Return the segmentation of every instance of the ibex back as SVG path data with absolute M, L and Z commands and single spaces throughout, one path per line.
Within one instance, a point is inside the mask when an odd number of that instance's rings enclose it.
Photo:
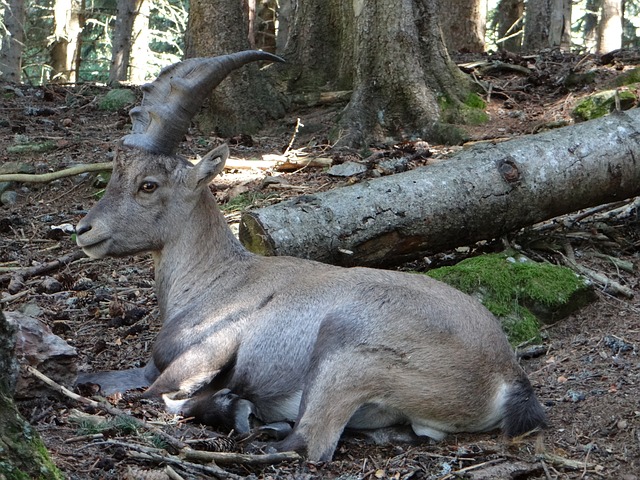
M 146 86 L 142 107 L 132 110 L 133 134 L 124 137 L 114 163 L 114 171 L 104 196 L 77 226 L 77 242 L 89 256 L 97 258 L 151 252 L 154 258 L 157 296 L 163 325 L 153 348 L 152 358 L 145 369 L 84 376 L 112 390 L 150 385 L 146 396 L 163 396 L 169 407 L 209 422 L 247 431 L 250 413 L 264 422 L 295 421 L 294 430 L 275 448 L 302 451 L 312 460 L 330 460 L 344 427 L 370 429 L 409 424 L 416 434 L 441 439 L 449 432 L 484 431 L 501 426 L 510 437 L 545 425 L 545 415 L 498 322 L 478 301 L 427 276 L 363 268 L 343 268 L 290 257 L 261 257 L 248 252 L 231 233 L 207 185 L 222 170 L 229 151 L 225 145 L 217 148 L 194 166 L 173 153 L 203 97 L 231 70 L 253 60 L 280 60 L 264 52 L 243 52 L 212 59 L 187 60 L 163 72 L 153 84 Z

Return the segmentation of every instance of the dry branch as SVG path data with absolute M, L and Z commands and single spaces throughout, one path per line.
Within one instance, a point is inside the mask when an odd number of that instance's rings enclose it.
M 571 212 L 640 195 L 640 108 L 623 113 L 619 112 L 597 120 L 491 145 L 477 145 L 444 161 L 407 172 L 371 180 L 313 195 L 308 195 L 242 214 L 239 237 L 250 250 L 268 255 L 289 255 L 345 265 L 388 265 L 397 264 L 481 240 L 496 238 L 524 227 Z
M 42 264 L 18 270 L 11 273 L 0 275 L 0 285 L 9 281 L 8 291 L 12 294 L 19 292 L 23 287 L 25 281 L 29 278 L 56 270 L 63 267 L 76 260 L 86 257 L 86 254 L 81 250 L 75 250 L 70 253 L 58 259 Z
M 85 173 L 104 171 L 112 170 L 112 162 L 103 162 L 103 163 L 80 165 L 54 172 L 43 174 L 0 174 L 0 182 L 11 182 L 34 183 L 44 183 L 53 181 L 58 179 Z

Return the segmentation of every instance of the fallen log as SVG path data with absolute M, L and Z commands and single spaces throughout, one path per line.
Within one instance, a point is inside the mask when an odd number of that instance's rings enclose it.
M 492 239 L 525 226 L 585 208 L 640 195 L 640 108 L 626 112 L 618 112 L 599 119 L 539 134 L 519 138 L 496 144 L 476 145 L 444 161 L 407 172 L 379 178 L 313 195 L 307 195 L 243 214 L 240 226 L 240 240 L 252 251 L 267 255 L 290 255 L 344 265 L 367 265 L 390 266 L 484 239 Z

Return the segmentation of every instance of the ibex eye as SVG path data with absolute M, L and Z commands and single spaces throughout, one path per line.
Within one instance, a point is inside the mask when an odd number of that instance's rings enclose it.
M 151 193 L 156 190 L 158 185 L 154 182 L 143 182 L 140 186 L 139 190 L 146 193 Z

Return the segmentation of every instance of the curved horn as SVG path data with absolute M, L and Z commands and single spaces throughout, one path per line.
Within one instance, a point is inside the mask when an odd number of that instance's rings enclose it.
M 259 60 L 285 62 L 280 57 L 263 51 L 251 50 L 210 58 L 194 58 L 185 60 L 164 68 L 153 82 L 142 86 L 143 98 L 140 106 L 129 111 L 132 122 L 132 133 L 123 137 L 123 145 L 134 147 L 154 153 L 170 154 L 174 153 L 187 130 L 192 119 L 201 106 L 203 101 L 218 84 L 232 71 L 248 63 Z

